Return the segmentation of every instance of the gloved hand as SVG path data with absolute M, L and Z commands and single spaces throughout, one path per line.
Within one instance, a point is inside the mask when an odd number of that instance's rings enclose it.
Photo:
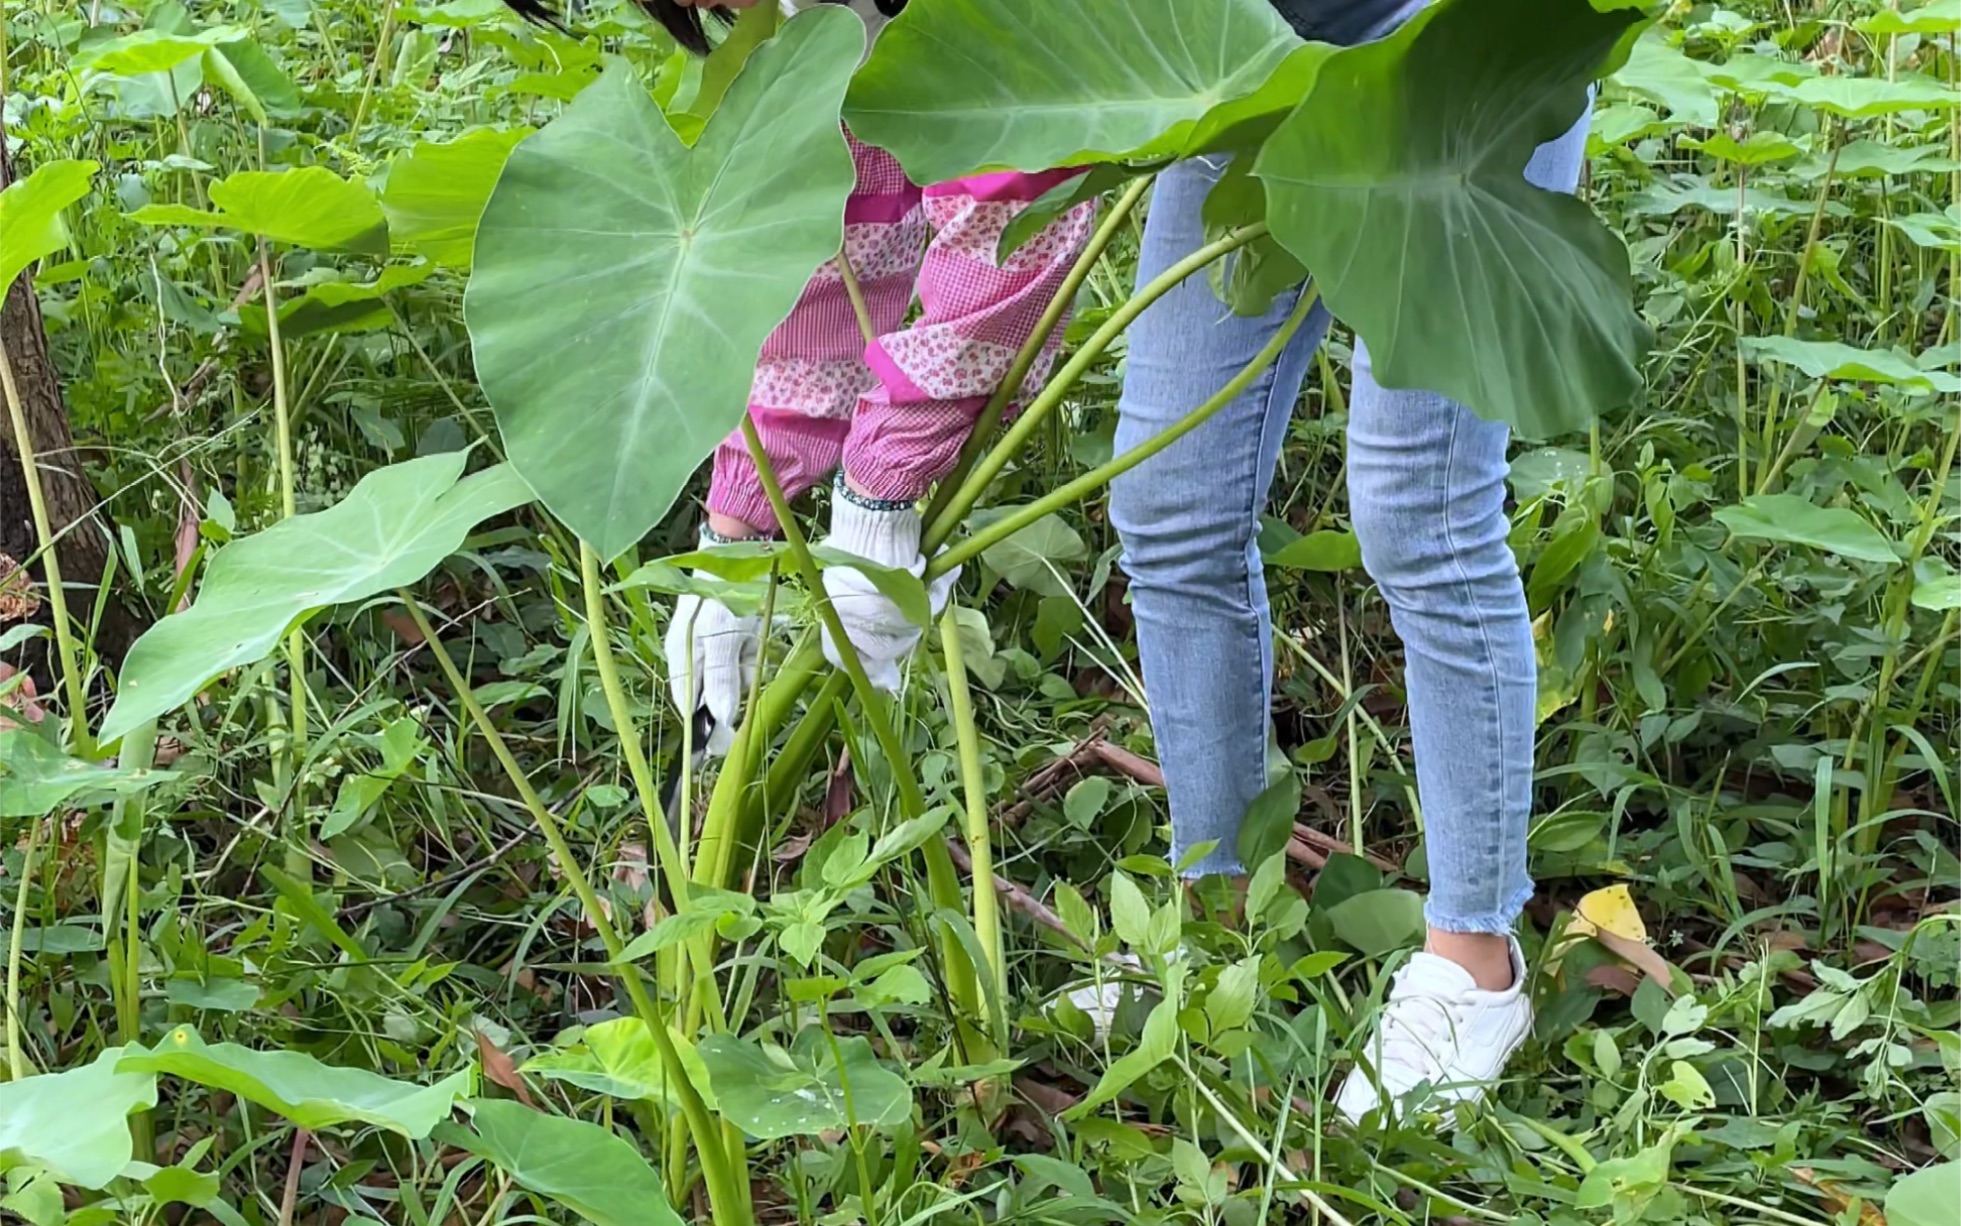
M 899 663 L 919 643 L 923 628 L 913 623 L 856 568 L 830 567 L 823 572 L 824 585 L 846 634 L 874 687 L 895 694 L 901 687 Z M 907 570 L 916 576 L 924 573 L 927 560 L 920 554 L 921 515 L 911 503 L 879 503 L 850 492 L 840 479 L 833 496 L 830 532 L 824 543 L 882 566 Z M 956 569 L 927 583 L 927 592 L 931 611 L 937 616 L 943 609 L 960 572 Z M 827 628 L 823 635 L 823 653 L 834 666 L 842 663 L 838 650 Z
M 695 747 L 714 759 L 725 756 L 732 748 L 743 696 L 757 677 L 761 644 L 761 617 L 737 615 L 719 601 L 692 595 L 678 596 L 665 641 L 672 699 L 685 720 L 692 717 L 698 708 L 706 707 L 713 721 L 705 744 Z

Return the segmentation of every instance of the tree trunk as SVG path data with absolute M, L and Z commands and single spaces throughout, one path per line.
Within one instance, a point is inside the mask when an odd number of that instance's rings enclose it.
M 98 510 L 96 491 L 82 470 L 66 418 L 59 382 L 50 362 L 43 321 L 32 291 L 31 268 L 7 287 L 0 311 L 0 342 L 11 365 L 37 460 L 67 592 L 70 616 L 86 625 L 96 606 L 95 590 L 107 566 L 112 539 L 108 518 Z M 22 466 L 9 415 L 0 412 L 0 574 L 12 569 L 8 562 L 24 563 L 39 550 Z M 93 642 L 96 654 L 111 664 L 117 664 L 135 634 L 135 622 L 113 597 L 102 613 Z M 26 668 L 38 676 L 43 695 L 49 693 L 51 645 L 44 636 L 0 655 L 0 662 Z M 4 136 L 0 134 L 0 189 L 11 181 Z M 0 616 L 20 593 L 11 585 L 0 597 Z M 46 624 L 49 613 L 44 600 L 30 619 Z M 38 564 L 28 567 L 38 586 L 43 580 Z

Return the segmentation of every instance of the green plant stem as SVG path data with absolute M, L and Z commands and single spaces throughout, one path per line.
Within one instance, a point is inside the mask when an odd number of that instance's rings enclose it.
M 366 116 L 377 81 L 389 56 L 396 16 L 396 0 L 386 0 L 380 33 L 362 92 L 348 130 L 350 141 L 358 140 L 358 133 Z
M 688 874 L 661 806 L 651 767 L 640 742 L 640 727 L 625 692 L 608 627 L 599 559 L 589 544 L 580 541 L 581 584 L 584 595 L 588 636 L 601 685 L 642 811 L 656 859 L 655 887 L 665 879 L 678 914 L 690 910 Z M 719 1028 L 725 1027 L 710 964 L 692 957 L 694 992 L 701 993 Z
M 35 868 L 35 858 L 42 819 L 37 817 L 29 821 L 27 837 L 22 854 L 20 881 L 17 888 L 9 948 L 6 987 L 7 1026 L 6 1038 L 10 1079 L 17 1081 L 29 1076 L 33 1071 L 26 1058 L 21 1037 L 20 969 L 24 944 L 28 898 Z
M 1055 374 L 990 451 L 975 466 L 971 473 L 926 527 L 921 549 L 930 557 L 949 538 L 954 528 L 967 516 L 991 482 L 1026 443 L 1043 420 L 1060 404 L 1075 383 L 1141 312 L 1195 272 L 1268 232 L 1263 221 L 1234 231 L 1186 256 L 1142 287 L 1114 311 Z
M 295 626 L 286 636 L 285 647 L 289 671 L 292 780 L 286 803 L 291 822 L 285 852 L 285 871 L 301 880 L 311 878 L 311 862 L 306 850 L 310 834 L 304 798 L 304 764 L 308 732 L 305 672 L 306 653 L 303 632 Z M 297 515 L 296 474 L 285 361 L 279 323 L 277 295 L 267 245 L 263 239 L 258 243 L 258 257 L 267 322 L 274 405 L 282 518 L 289 519 Z
M 975 934 L 988 961 L 997 1000 L 1007 1000 L 1007 983 L 992 860 L 989 813 L 978 731 L 956 613 L 956 605 L 950 601 L 941 618 L 940 633 L 948 683 L 951 720 L 956 734 L 965 805 L 965 837 L 972 866 L 972 915 Z M 1010 1035 L 998 1034 L 993 1036 L 997 1049 L 1005 1051 Z
M 78 753 L 92 754 L 94 748 L 87 721 L 85 688 L 79 665 L 80 657 L 67 610 L 66 595 L 58 560 L 56 540 L 50 520 L 36 452 L 10 360 L 3 343 L 0 343 L 0 391 L 4 392 L 9 418 L 22 467 L 36 536 L 63 683 L 69 707 L 68 718 L 71 740 Z
M 472 723 L 478 728 L 546 840 L 552 854 L 605 947 L 610 962 L 660 1054 L 668 1085 L 673 1088 L 694 1138 L 716 1226 L 740 1226 L 748 1220 L 746 1176 L 735 1167 L 721 1143 L 722 1132 L 686 1072 L 658 1005 L 648 994 L 636 968 L 619 960 L 625 945 L 578 859 L 574 856 L 555 817 L 545 805 L 412 595 L 400 590 L 399 597 Z
M 1794 336 L 1804 297 L 1810 262 L 1819 242 L 1823 220 L 1842 144 L 1839 127 L 1835 125 L 1831 133 L 1832 149 L 1825 176 L 1821 181 L 1805 244 L 1799 255 L 1799 261 L 1786 311 L 1783 333 L 1787 338 Z M 1771 389 L 1766 405 L 1760 453 L 1767 459 L 1775 454 L 1783 384 L 1781 380 L 1771 380 Z
M 838 654 L 867 723 L 886 761 L 897 789 L 901 813 L 909 819 L 925 813 L 925 801 L 912 766 L 886 714 L 881 694 L 870 682 L 822 582 L 822 576 L 787 501 L 752 420 L 744 414 L 741 430 L 765 493 L 801 577 L 811 595 L 824 628 L 841 647 Z M 935 908 L 962 909 L 959 880 L 943 843 L 929 838 L 921 849 L 927 868 L 930 894 Z M 942 954 L 957 1001 L 965 1008 L 978 1011 L 980 1000 L 974 969 L 955 939 L 944 940 Z M 754 721 L 746 721 L 741 736 L 753 735 Z
M 1139 445 L 998 520 L 933 557 L 925 571 L 928 580 L 945 573 L 1030 524 L 1087 496 L 1166 448 L 1203 424 L 1238 396 L 1286 347 L 1318 302 L 1318 294 L 1311 285 L 1302 294 L 1292 313 L 1261 350 L 1219 390 L 1178 422 Z
M 973 425 L 956 462 L 928 506 L 925 518 L 930 523 L 937 522 L 983 453 L 1011 401 L 1021 389 L 1042 350 L 1078 294 L 1084 281 L 1144 196 L 1155 176 L 1143 176 L 1133 181 L 1116 200 L 1096 228 Z M 932 541 L 935 547 L 943 541 Z

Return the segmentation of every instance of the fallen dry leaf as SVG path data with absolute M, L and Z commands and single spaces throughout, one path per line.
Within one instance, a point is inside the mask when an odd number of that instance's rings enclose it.
M 511 1057 L 500 1049 L 479 1029 L 475 1033 L 481 1063 L 484 1073 L 492 1082 L 513 1092 L 524 1106 L 536 1109 L 525 1082 Z

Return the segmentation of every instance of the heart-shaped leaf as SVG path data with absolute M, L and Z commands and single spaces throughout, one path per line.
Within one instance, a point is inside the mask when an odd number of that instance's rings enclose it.
M 1787 337 L 1745 338 L 1738 342 L 1745 353 L 1759 358 L 1794 366 L 1812 378 L 1893 384 L 1921 394 L 1961 394 L 1961 377 L 1942 370 L 1928 369 L 1907 355 L 1895 351 L 1866 349 L 1836 341 L 1807 341 Z
M 852 15 L 826 5 L 799 15 L 751 56 L 692 149 L 677 138 L 629 67 L 615 66 L 577 98 L 558 119 L 513 151 L 479 224 L 465 308 L 479 379 L 494 411 L 511 461 L 553 512 L 608 559 L 625 550 L 666 514 L 697 467 L 741 420 L 761 344 L 793 305 L 813 270 L 836 253 L 842 241 L 842 206 L 856 178 L 838 121 L 843 91 L 863 47 L 863 25 Z
M 1209 0 L 1199 4 L 1161 0 L 936 0 L 914 6 L 882 33 L 869 60 L 853 82 L 845 113 L 857 136 L 892 153 L 917 182 L 940 182 L 987 169 L 1043 170 L 1086 163 L 1178 157 L 1240 141 L 1279 119 L 1305 95 L 1330 47 L 1303 43 L 1267 0 Z
M 388 293 L 422 283 L 436 270 L 432 263 L 389 264 L 373 282 L 325 280 L 308 286 L 303 294 L 279 302 L 280 331 L 284 340 L 321 332 L 350 333 L 385 327 L 395 318 L 385 300 Z M 240 323 L 255 336 L 267 336 L 263 301 L 256 300 L 239 308 Z
M 1568 0 L 1446 0 L 1379 42 L 1340 51 L 1323 65 L 1313 93 L 1267 141 L 1255 169 L 1267 187 L 1272 232 L 1312 273 L 1325 304 L 1368 342 L 1375 375 L 1387 387 L 1423 387 L 1462 401 L 1479 413 L 1541 436 L 1581 426 L 1599 409 L 1627 402 L 1638 388 L 1647 332 L 1633 306 L 1626 248 L 1578 199 L 1532 186 L 1522 177 L 1535 148 L 1569 130 L 1587 106 L 1587 89 L 1639 17 Z
M 801 1032 L 791 1051 L 765 1049 L 755 1043 L 726 1034 L 712 1035 L 699 1046 L 724 1117 L 753 1136 L 766 1140 L 845 1129 L 860 1123 L 888 1129 L 904 1124 L 912 1114 L 911 1092 L 905 1080 L 879 1063 L 866 1039 L 856 1036 L 837 1039 L 834 1056 L 831 1043 L 816 1027 Z M 849 1102 L 844 1088 L 849 1079 Z
M 85 196 L 99 163 L 85 160 L 66 160 L 46 163 L 28 175 L 9 184 L 0 194 L 0 294 L 5 292 L 22 270 L 32 263 L 68 245 L 69 233 L 62 216 L 63 210 Z
M 642 1099 L 665 1103 L 673 1110 L 679 1110 L 679 1102 L 669 1091 L 660 1052 L 642 1019 L 624 1016 L 585 1027 L 576 1040 L 528 1059 L 522 1071 L 626 1100 Z M 709 1089 L 709 1075 L 693 1045 L 671 1030 L 687 1075 L 713 1111 L 718 1106 Z
M 79 798 L 125 796 L 137 793 L 173 777 L 170 771 L 106 765 L 68 757 L 57 745 L 33 728 L 8 727 L 0 731 L 0 817 L 37 817 Z
M 208 1044 L 187 1025 L 172 1029 L 152 1052 L 133 1048 L 115 1067 L 119 1073 L 169 1074 L 235 1094 L 288 1119 L 302 1127 L 318 1130 L 348 1123 L 365 1123 L 414 1139 L 426 1138 L 466 1089 L 470 1075 L 462 1070 L 430 1087 L 399 1081 L 362 1069 L 330 1066 L 300 1051 L 258 1051 L 230 1043 Z
M 446 1127 L 444 1138 L 482 1158 L 523 1187 L 569 1209 L 599 1226 L 682 1226 L 683 1219 L 672 1208 L 660 1176 L 634 1146 L 607 1128 L 575 1119 L 548 1115 L 510 1101 L 477 1101 L 470 1104 L 474 1132 Z
M 241 171 L 211 185 L 209 193 L 215 212 L 174 204 L 150 204 L 130 214 L 132 219 L 145 224 L 178 225 L 233 229 L 271 240 L 319 250 L 345 250 L 378 255 L 387 254 L 386 222 L 380 206 L 366 185 L 341 178 L 322 166 L 309 166 L 281 172 Z
M 41 1168 L 61 1182 L 98 1190 L 122 1173 L 134 1155 L 128 1116 L 131 1111 L 157 1104 L 155 1078 L 150 1073 L 118 1070 L 126 1055 L 143 1053 L 141 1047 L 107 1048 L 93 1062 L 64 1072 L 32 1076 L 0 1085 L 0 1172 L 23 1164 Z
M 418 580 L 457 548 L 477 523 L 531 501 L 531 492 L 511 468 L 503 464 L 459 481 L 468 455 L 446 452 L 379 469 L 364 477 L 339 504 L 324 511 L 298 516 L 226 545 L 213 559 L 195 604 L 160 621 L 138 639 L 125 658 L 115 701 L 101 729 L 106 743 L 179 705 L 220 672 L 261 660 L 292 625 L 324 606 L 366 598 Z
M 468 268 L 478 222 L 507 159 L 517 144 L 531 134 L 532 128 L 480 128 L 442 144 L 418 143 L 408 155 L 396 159 L 391 165 L 380 199 L 393 242 L 410 248 L 441 265 Z
M 1896 565 L 1899 559 L 1892 543 L 1872 524 L 1852 510 L 1842 507 L 1822 508 L 1799 496 L 1790 494 L 1759 494 L 1747 498 L 1737 505 L 1719 508 L 1712 515 L 1738 537 L 1811 547 L 1854 559 Z

